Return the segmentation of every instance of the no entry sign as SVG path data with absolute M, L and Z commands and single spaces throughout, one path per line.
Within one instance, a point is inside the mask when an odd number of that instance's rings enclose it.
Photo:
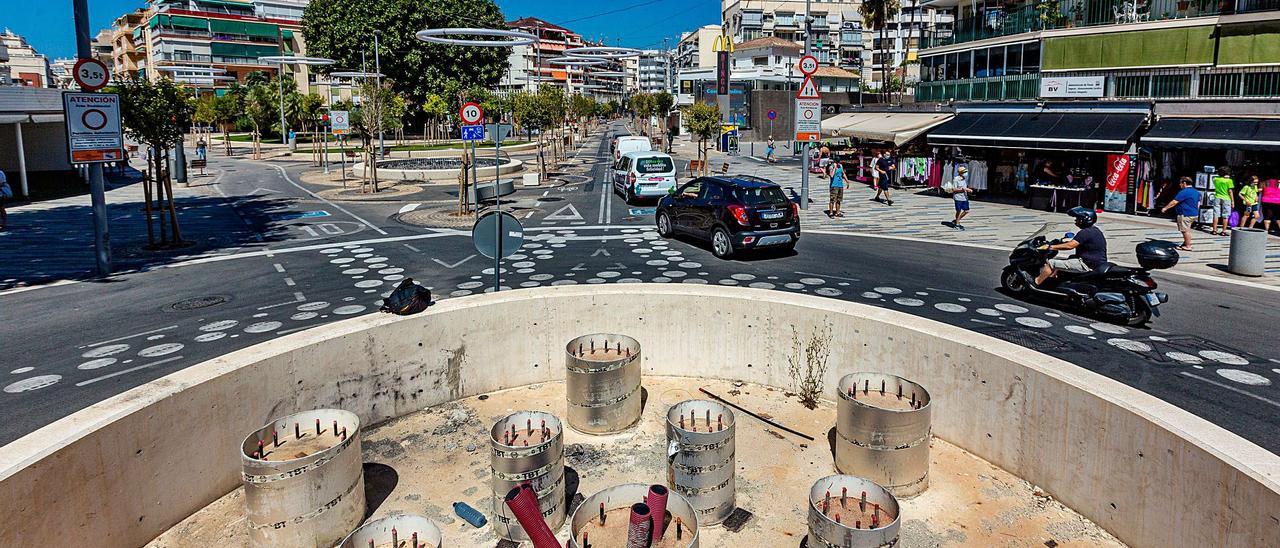
M 123 157 L 120 121 L 120 103 L 118 95 L 113 94 L 65 92 L 63 97 L 70 162 L 74 164 L 93 163 L 105 163 L 119 161 Z

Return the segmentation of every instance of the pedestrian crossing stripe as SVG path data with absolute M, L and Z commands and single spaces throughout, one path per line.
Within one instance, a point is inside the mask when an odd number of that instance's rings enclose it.
M 543 220 L 546 221 L 580 221 L 584 219 L 573 204 L 566 204 L 566 205 L 553 213 L 546 216 Z

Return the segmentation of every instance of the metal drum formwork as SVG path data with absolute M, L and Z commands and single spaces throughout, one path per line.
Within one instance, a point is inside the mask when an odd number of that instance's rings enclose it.
M 367 548 L 371 546 L 378 548 L 441 548 L 443 541 L 442 532 L 432 520 L 426 517 L 408 514 L 396 514 L 371 521 L 361 526 L 344 539 L 339 548 Z
M 566 345 L 566 386 L 568 405 L 567 418 L 569 426 L 579 431 L 590 434 L 606 434 L 621 431 L 637 423 L 641 414 L 641 367 L 640 344 L 632 337 L 610 334 L 592 334 L 573 339 Z
M 558 531 L 566 521 L 563 428 L 559 419 L 550 413 L 534 411 L 520 411 L 511 414 L 496 422 L 491 430 L 491 457 L 494 529 L 500 537 L 517 541 L 530 539 L 504 501 L 507 492 L 523 483 L 529 483 L 537 496 L 543 518 L 553 532 Z
M 574 512 L 570 520 L 571 534 L 567 548 L 584 548 L 582 537 L 584 531 L 591 533 L 589 541 L 592 546 L 625 546 L 625 541 L 611 542 L 613 540 L 626 538 L 631 505 L 645 501 L 650 487 L 645 484 L 622 484 L 602 490 L 585 499 Z M 670 491 L 666 502 L 665 531 L 660 541 L 652 544 L 651 548 L 698 548 L 699 522 L 695 510 L 683 496 Z M 602 503 L 607 517 L 603 528 L 600 524 L 599 516 Z M 677 540 L 677 519 L 682 533 Z
M 247 436 L 242 445 L 243 480 L 251 545 L 257 547 L 306 547 L 335 545 L 360 524 L 365 513 L 365 494 L 362 467 L 359 418 L 352 412 L 334 409 L 322 409 L 298 413 L 275 420 Z
M 897 546 L 899 539 L 899 508 L 897 500 L 888 490 L 867 479 L 845 475 L 831 475 L 818 480 L 811 488 L 808 499 L 808 548 L 884 548 Z
M 736 484 L 735 479 L 735 420 L 731 409 L 717 402 L 705 400 L 688 400 L 672 406 L 668 411 L 666 425 L 668 445 L 668 485 L 687 499 L 698 514 L 700 524 L 707 526 L 722 523 L 735 509 Z
M 889 374 L 858 372 L 843 376 L 839 384 L 835 461 L 838 472 L 867 478 L 883 486 L 901 499 L 918 495 L 928 487 L 929 447 L 931 432 L 931 399 L 927 390 L 914 382 Z

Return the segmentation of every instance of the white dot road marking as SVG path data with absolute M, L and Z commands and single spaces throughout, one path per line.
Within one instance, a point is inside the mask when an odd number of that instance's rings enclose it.
M 87 358 L 100 358 L 109 356 L 123 352 L 129 349 L 131 345 L 125 344 L 114 344 L 93 349 L 82 354 L 82 357 Z
M 117 359 L 113 358 L 101 358 L 82 363 L 76 369 L 85 370 L 91 370 L 109 366 L 117 362 Z
M 178 328 L 177 324 L 166 327 L 125 336 L 81 346 L 78 348 L 83 348 L 94 347 L 110 343 L 113 343 L 129 339 L 153 334 Z
M 211 332 L 199 335 L 194 338 L 195 341 L 202 343 L 206 342 L 210 342 L 224 338 L 227 334 L 224 332 Z
M 53 385 L 60 381 L 62 377 L 59 375 L 43 375 L 25 379 L 9 384 L 3 388 L 3 392 L 14 394 L 41 389 Z
M 1249 361 L 1242 357 L 1230 353 L 1208 350 L 1197 352 L 1200 356 L 1206 359 L 1216 361 L 1228 365 L 1234 365 L 1239 366 L 1248 365 Z
M 137 371 L 143 369 L 183 359 L 183 356 L 174 356 L 168 358 L 111 373 L 98 377 L 76 383 L 75 387 L 81 387 L 107 379 Z
M 278 321 L 268 321 L 264 322 L 258 322 L 251 324 L 244 329 L 244 332 L 257 334 L 258 333 L 263 333 L 275 330 L 282 326 L 282 323 Z
M 26 373 L 34 370 L 34 367 L 21 367 L 10 371 L 10 374 L 16 374 L 14 375 Z
M 1186 371 L 1181 371 L 1181 375 L 1196 379 L 1210 384 L 1268 404 L 1280 409 L 1280 402 L 1261 396 L 1252 393 L 1230 385 L 1212 380 Z
M 142 357 L 158 357 L 175 353 L 181 350 L 185 345 L 178 343 L 168 343 L 149 347 L 139 351 L 138 355 Z

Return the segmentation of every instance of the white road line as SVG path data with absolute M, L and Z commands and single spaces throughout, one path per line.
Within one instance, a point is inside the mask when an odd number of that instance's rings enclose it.
M 118 371 L 84 381 L 79 382 L 74 385 L 77 387 L 81 387 L 114 377 L 126 374 L 150 367 L 183 359 L 182 355 L 169 358 L 130 368 Z
M 339 205 L 314 193 L 293 181 L 289 176 L 283 167 L 276 165 L 271 165 L 278 170 L 286 182 L 313 197 L 333 207 L 372 229 L 382 235 L 389 234 L 375 225 L 365 220 Z
M 295 281 L 293 279 L 289 277 L 285 277 L 283 281 L 287 284 L 285 285 L 292 287 L 296 285 Z
M 276 263 L 273 265 L 277 272 L 282 273 L 286 272 L 284 268 L 281 264 L 277 263 Z
M 279 336 L 295 332 L 304 330 L 309 329 L 317 326 L 305 326 L 301 327 L 293 328 L 290 329 L 278 331 L 275 334 Z
M 605 224 L 605 207 L 607 193 L 611 185 L 607 185 L 602 182 L 601 185 L 601 192 L 599 208 L 598 223 L 602 225 Z
M 90 348 L 106 344 L 143 336 L 157 333 L 177 328 L 177 325 L 172 325 L 167 327 L 125 336 L 117 338 L 81 346 L 78 348 Z
M 421 251 L 415 247 L 409 244 L 405 243 L 404 246 L 413 251 L 417 253 L 420 253 Z
M 606 186 L 606 200 L 605 213 L 606 215 L 605 220 L 605 224 L 612 224 L 612 204 L 614 193 L 612 184 Z
M 1179 374 L 1192 378 L 1203 381 L 1210 384 L 1257 400 L 1270 405 L 1280 408 L 1280 402 L 1261 396 L 1249 392 L 1235 387 L 1193 374 L 1189 372 L 1184 371 Z
M 294 294 L 296 301 L 297 302 L 301 302 L 307 300 L 302 292 L 295 292 Z
M 344 241 L 269 250 L 250 252 L 231 255 L 208 257 L 167 265 L 159 265 L 145 270 L 156 270 L 246 258 L 268 256 L 275 254 L 283 254 L 332 248 L 336 246 L 349 245 L 366 245 L 453 236 L 470 236 L 469 232 L 455 231 L 441 231 L 428 234 L 424 234 L 352 241 Z

